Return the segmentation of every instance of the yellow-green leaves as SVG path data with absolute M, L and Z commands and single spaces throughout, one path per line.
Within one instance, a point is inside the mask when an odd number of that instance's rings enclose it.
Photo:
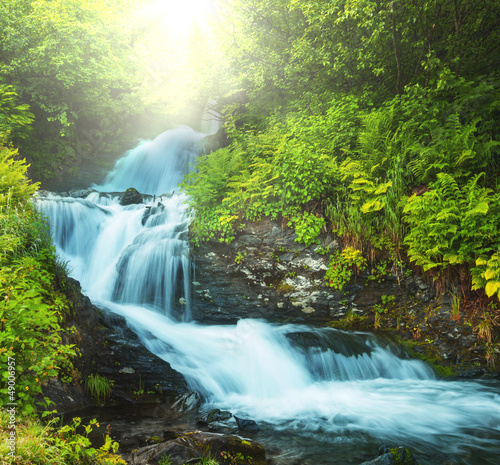
M 354 192 L 353 199 L 359 198 L 365 201 L 360 208 L 363 213 L 367 213 L 379 211 L 383 209 L 386 203 L 386 194 L 388 190 L 393 184 L 391 180 L 387 182 L 377 184 L 370 180 L 361 178 L 359 179 L 354 179 L 349 187 Z
M 479 257 L 476 261 L 476 267 L 472 269 L 472 290 L 484 288 L 488 298 L 496 295 L 500 301 L 500 252 L 492 254 L 490 258 L 483 256 Z
M 439 173 L 437 182 L 430 185 L 430 190 L 419 196 L 414 195 L 408 200 L 404 209 L 405 219 L 410 228 L 404 242 L 408 247 L 408 257 L 426 271 L 434 269 L 438 275 L 448 267 L 465 264 L 476 267 L 472 269 L 473 281 L 472 290 L 484 289 L 489 298 L 500 290 L 500 269 L 497 253 L 493 254 L 488 260 L 484 254 L 491 254 L 498 246 L 500 215 L 499 205 L 500 195 L 478 185 L 481 174 L 471 178 L 466 185 L 460 186 L 454 178 L 447 174 Z

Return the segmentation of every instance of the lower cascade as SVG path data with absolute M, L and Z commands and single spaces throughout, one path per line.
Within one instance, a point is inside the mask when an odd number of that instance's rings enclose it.
M 197 154 L 197 142 L 204 136 L 185 127 L 161 134 L 155 141 L 142 144 L 118 162 L 103 184 L 76 198 L 41 192 L 37 199 L 40 210 L 47 216 L 59 254 L 69 263 L 72 276 L 79 280 L 90 299 L 100 307 L 123 316 L 149 350 L 170 363 L 172 367 L 184 375 L 191 388 L 199 393 L 210 408 L 219 408 L 256 420 L 264 431 L 300 445 L 304 441 L 327 452 L 323 463 L 353 463 L 338 450 L 355 449 L 368 441 L 375 444 L 400 443 L 416 449 L 421 463 L 441 463 L 494 464 L 500 455 L 500 390 L 498 386 L 472 381 L 440 381 L 424 362 L 407 358 L 392 349 L 388 342 L 373 335 L 297 325 L 277 325 L 258 320 L 242 319 L 235 325 L 204 326 L 191 321 L 190 296 L 193 277 L 188 238 L 189 217 L 185 205 L 186 197 L 177 187 Z M 122 205 L 122 192 L 132 187 L 142 193 L 143 203 Z

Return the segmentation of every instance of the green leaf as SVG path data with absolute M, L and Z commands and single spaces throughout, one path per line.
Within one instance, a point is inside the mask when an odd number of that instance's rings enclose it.
M 485 287 L 485 291 L 488 297 L 490 297 L 497 292 L 500 288 L 500 281 L 489 281 L 486 285 Z
M 481 214 L 485 214 L 487 213 L 489 209 L 489 205 L 488 203 L 483 201 L 484 202 L 479 202 L 473 209 L 466 212 L 466 216 L 468 217 L 474 215 Z

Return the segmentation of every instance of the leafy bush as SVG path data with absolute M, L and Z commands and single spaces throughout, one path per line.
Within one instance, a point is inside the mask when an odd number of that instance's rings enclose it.
M 364 270 L 366 267 L 366 260 L 360 251 L 351 247 L 346 247 L 340 254 L 338 250 L 330 257 L 331 259 L 328 269 L 325 274 L 325 278 L 327 286 L 332 287 L 341 291 L 345 284 L 350 280 L 353 273 L 357 277 L 360 271 Z
M 405 221 L 411 227 L 404 241 L 408 248 L 408 257 L 426 271 L 432 270 L 435 278 L 441 276 L 443 271 L 453 266 L 465 264 L 470 267 L 476 264 L 478 268 L 474 273 L 474 289 L 486 286 L 490 278 L 494 278 L 493 268 L 482 272 L 481 268 L 489 263 L 483 257 L 498 252 L 498 227 L 500 223 L 500 195 L 491 189 L 478 186 L 481 175 L 474 176 L 462 187 L 450 174 L 440 173 L 436 182 L 430 185 L 430 190 L 419 196 L 413 195 L 404 207 Z M 492 284 L 489 283 L 487 292 L 492 295 Z M 492 256 L 492 268 L 495 263 Z
M 476 259 L 476 267 L 471 268 L 472 280 L 472 290 L 480 289 L 484 289 L 488 297 L 496 295 L 500 301 L 500 252 L 494 252 L 489 259 L 482 256 Z
M 60 326 L 69 307 L 65 296 L 54 287 L 56 260 L 46 224 L 31 204 L 30 197 L 37 185 L 30 184 L 26 176 L 26 165 L 21 161 L 13 160 L 17 152 L 4 146 L 0 151 L 0 277 L 0 363 L 7 367 L 9 362 L 14 362 L 16 383 L 15 392 L 8 388 L 9 371 L 4 371 L 0 380 L 0 405 L 8 404 L 10 394 L 20 403 L 20 411 L 26 413 L 34 411 L 35 397 L 41 393 L 42 383 L 61 374 L 69 377 L 72 369 L 70 359 L 77 353 L 72 345 L 63 344 L 63 336 L 66 331 Z
M 63 344 L 62 334 L 65 332 L 61 326 L 62 317 L 68 308 L 64 297 L 51 289 L 51 275 L 38 260 L 30 257 L 25 257 L 15 260 L 8 266 L 1 266 L 0 271 L 2 278 L 0 285 L 0 320 L 1 324 L 0 339 L 0 361 L 5 367 L 9 361 L 15 360 L 16 391 L 15 395 L 22 406 L 20 410 L 28 414 L 34 410 L 35 396 L 40 393 L 42 384 L 49 379 L 58 376 L 62 370 L 71 370 L 70 358 L 76 354 L 73 345 Z M 1 405 L 7 404 L 9 391 L 7 385 L 8 371 L 3 371 L 1 383 Z
M 293 226 L 297 235 L 296 241 L 304 244 L 308 247 L 314 243 L 319 243 L 318 239 L 317 239 L 325 226 L 325 219 L 306 212 L 301 215 L 292 217 L 290 222 L 288 222 L 288 226 Z

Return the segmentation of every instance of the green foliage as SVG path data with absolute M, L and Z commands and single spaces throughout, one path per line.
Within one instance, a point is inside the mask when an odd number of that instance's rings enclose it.
M 489 259 L 483 256 L 477 258 L 475 264 L 476 266 L 471 269 L 472 279 L 472 290 L 480 289 L 484 289 L 488 297 L 496 296 L 500 301 L 500 253 L 497 252 L 492 254 Z
M 26 172 L 27 166 L 24 160 L 20 160 L 16 159 L 18 153 L 16 149 L 9 148 L 1 145 L 2 141 L 0 138 L 0 208 L 4 209 L 21 201 L 26 202 L 39 186 L 37 183 L 30 183 L 26 176 Z
M 169 455 L 165 455 L 158 461 L 158 465 L 171 465 L 171 456 Z
M 345 284 L 350 280 L 353 273 L 357 277 L 360 271 L 364 270 L 366 267 L 366 260 L 360 251 L 351 247 L 346 247 L 340 254 L 337 250 L 333 255 L 329 256 L 331 260 L 328 269 L 325 274 L 326 285 L 341 291 Z
M 430 190 L 419 196 L 414 195 L 408 201 L 404 209 L 405 221 L 411 226 L 404 243 L 408 246 L 408 256 L 426 271 L 433 269 L 439 275 L 440 271 L 449 266 L 464 264 L 473 265 L 480 256 L 497 250 L 498 228 L 500 219 L 499 194 L 478 185 L 481 175 L 474 176 L 464 186 L 460 186 L 454 178 L 448 174 L 440 173 L 436 182 L 430 185 Z
M 53 442 L 59 453 L 63 464 L 86 464 L 90 465 L 96 463 L 102 465 L 124 465 L 127 463 L 117 455 L 119 444 L 111 439 L 109 432 L 106 432 L 104 445 L 97 449 L 93 447 L 88 436 L 92 431 L 94 426 L 100 427 L 95 419 L 91 420 L 88 425 L 82 425 L 81 418 L 75 416 L 70 424 L 62 426 L 55 431 L 52 436 L 52 441 L 47 440 L 48 443 Z M 77 429 L 83 427 L 85 434 L 78 434 Z
M 41 393 L 41 384 L 56 376 L 71 377 L 72 367 L 70 359 L 77 353 L 72 345 L 64 343 L 63 339 L 72 329 L 63 329 L 62 322 L 69 308 L 66 297 L 56 288 L 56 260 L 46 224 L 31 203 L 31 196 L 38 186 L 27 181 L 25 161 L 15 159 L 17 152 L 9 147 L 0 147 L 0 299 L 0 362 L 6 367 L 10 361 L 15 370 L 16 385 L 14 392 L 8 382 L 9 372 L 5 371 L 0 380 L 0 406 L 8 403 L 11 395 L 20 404 L 19 411 L 30 414 L 34 409 L 36 396 Z
M 236 452 L 220 451 L 220 458 L 222 463 L 231 465 L 246 464 L 251 465 L 253 462 L 253 458 L 250 456 L 246 456 L 240 452 Z
M 0 272 L 2 279 L 0 283 L 0 316 L 1 328 L 0 335 L 1 349 L 0 362 L 6 366 L 9 360 L 15 360 L 16 376 L 16 398 L 22 406 L 21 410 L 27 414 L 34 410 L 35 396 L 41 392 L 41 384 L 52 377 L 57 377 L 62 370 L 72 370 L 70 359 L 76 352 L 72 345 L 64 344 L 62 337 L 65 332 L 61 326 L 61 320 L 68 307 L 63 296 L 51 289 L 51 273 L 44 268 L 43 263 L 31 257 L 24 257 L 1 267 Z M 9 392 L 7 386 L 8 371 L 5 371 L 2 376 L 0 392 L 2 396 L 0 401 L 3 406 L 8 402 L 7 396 Z
M 87 378 L 85 386 L 86 390 L 99 405 L 104 404 L 111 394 L 111 384 L 109 380 L 104 376 L 97 374 L 90 374 Z
M 245 260 L 245 257 L 247 254 L 245 251 L 242 255 L 242 253 L 238 251 L 236 256 L 234 260 L 235 263 L 240 264 Z
M 17 139 L 17 140 L 26 138 L 28 135 L 30 130 L 30 126 L 33 120 L 34 116 L 29 110 L 29 106 L 26 104 L 17 105 L 17 95 L 14 91 L 14 87 L 0 84 L 0 141 L 2 141 L 2 136 L 6 139 L 10 140 Z
M 390 272 L 389 263 L 386 261 L 382 261 L 378 263 L 371 269 L 371 272 L 367 279 L 370 281 L 377 281 L 378 283 L 382 283 L 386 277 L 390 276 Z
M 325 226 L 325 219 L 304 211 L 302 215 L 292 217 L 291 221 L 288 222 L 288 226 L 293 226 L 297 237 L 295 241 L 303 243 L 308 247 L 314 243 L 319 243 L 318 237 Z
M 487 140 L 482 140 L 476 136 L 480 119 L 477 118 L 467 124 L 461 124 L 458 113 L 450 116 L 444 125 L 435 124 L 431 131 L 431 139 L 417 147 L 415 156 L 408 166 L 412 171 L 417 183 L 426 183 L 434 181 L 439 173 L 450 173 L 457 181 L 468 177 L 472 174 L 484 169 L 490 165 L 493 155 L 499 144 L 497 141 Z
M 380 101 L 403 93 L 406 87 L 416 85 L 424 87 L 434 86 L 443 89 L 449 86 L 448 76 L 453 72 L 462 76 L 479 75 L 487 76 L 495 71 L 495 64 L 500 54 L 498 25 L 494 22 L 500 11 L 496 0 L 486 0 L 480 4 L 454 3 L 431 0 L 416 2 L 382 2 L 375 0 L 352 0 L 332 1 L 312 0 L 272 1 L 268 2 L 232 0 L 220 12 L 227 32 L 226 51 L 239 93 L 247 97 L 242 104 L 247 111 L 243 116 L 246 120 L 268 113 L 278 106 L 298 107 L 319 113 L 332 93 L 358 94 L 372 92 L 376 100 Z M 442 70 L 447 67 L 450 73 L 443 75 Z

